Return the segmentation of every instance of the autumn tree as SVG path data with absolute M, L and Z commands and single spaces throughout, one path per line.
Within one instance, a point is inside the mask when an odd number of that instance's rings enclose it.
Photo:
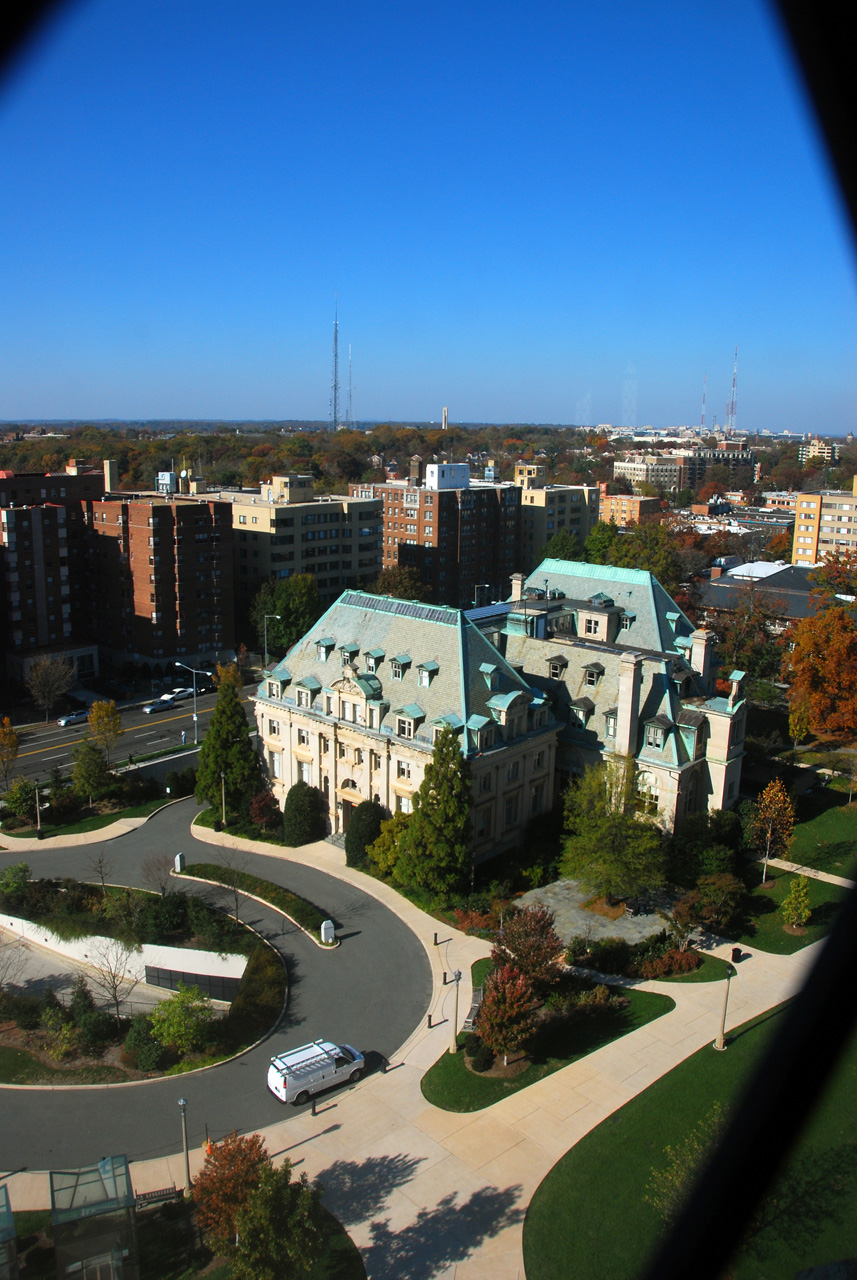
M 484 1043 L 496 1053 L 504 1054 L 504 1063 L 508 1064 L 508 1055 L 522 1048 L 532 1034 L 534 1025 L 533 1017 L 537 1004 L 531 983 L 514 965 L 508 963 L 491 971 L 485 983 L 483 1000 L 479 1010 L 478 1031 Z
M 306 1276 L 322 1253 L 325 1239 L 325 1222 L 320 1202 L 320 1187 L 310 1182 L 305 1172 L 293 1180 L 291 1162 L 286 1158 L 277 1170 L 268 1161 L 261 1166 L 257 1182 L 235 1217 L 236 1245 L 232 1260 L 232 1273 L 236 1280 L 293 1280 Z
M 782 663 L 782 678 L 790 683 L 789 703 L 802 702 L 808 706 L 812 729 L 832 732 L 857 733 L 857 617 L 853 608 L 841 603 L 821 608 L 812 616 L 796 623 L 785 633 L 792 646 L 784 655 Z
M 213 682 L 219 691 L 224 684 L 231 683 L 239 694 L 243 686 L 243 678 L 240 667 L 236 661 L 231 663 L 217 663 L 212 677 Z
M 9 776 L 17 758 L 19 749 L 19 737 L 8 716 L 0 719 L 0 772 L 3 776 L 4 788 L 8 789 Z
M 393 874 L 399 884 L 417 886 L 445 899 L 465 884 L 471 865 L 469 845 L 471 784 L 469 764 L 462 754 L 459 734 L 450 726 L 444 725 L 437 736 L 431 761 L 426 767 L 423 780 L 414 798 L 414 811 L 402 837 L 400 852 Z
M 44 709 L 46 723 L 51 710 L 59 699 L 70 690 L 75 680 L 75 668 L 71 659 L 45 656 L 33 659 L 28 666 L 25 683 L 35 703 Z
M 753 807 L 749 820 L 749 834 L 753 845 L 764 861 L 762 883 L 766 881 L 769 858 L 782 858 L 787 851 L 792 838 L 795 821 L 795 811 L 793 802 L 781 779 L 774 779 L 766 787 Z
M 742 670 L 753 680 L 771 679 L 776 677 L 780 669 L 782 645 L 774 630 L 784 610 L 783 603 L 750 585 L 744 588 L 732 602 L 729 609 L 718 612 L 713 628 L 717 638 L 716 652 L 723 671 Z
M 811 908 L 809 898 L 809 882 L 807 876 L 795 876 L 792 881 L 789 892 L 782 903 L 780 909 L 787 925 L 795 929 L 805 927 L 811 915 Z
M 794 698 L 789 704 L 789 733 L 793 741 L 796 752 L 799 743 L 807 736 L 811 727 L 811 712 L 809 704 L 805 699 Z
M 824 556 L 821 563 L 813 569 L 809 576 L 813 601 L 818 608 L 834 604 L 843 596 L 857 597 L 857 551 L 846 550 L 835 554 L 828 554 Z
M 661 833 L 652 822 L 637 817 L 636 766 L 631 758 L 611 757 L 602 764 L 588 768 L 568 789 L 565 800 L 565 827 L 567 834 L 561 865 L 562 875 L 582 882 L 589 890 L 615 900 L 620 900 L 660 886 L 665 878 L 665 852 Z
M 492 959 L 497 969 L 510 963 L 531 983 L 533 990 L 541 994 L 556 983 L 560 975 L 555 962 L 564 950 L 564 945 L 556 933 L 554 913 L 541 904 L 536 903 L 510 912 L 496 936 Z
M 378 576 L 367 589 L 371 593 L 406 600 L 429 602 L 432 596 L 431 585 L 423 582 L 418 568 L 408 565 L 395 565 L 382 569 Z
M 219 1251 L 227 1253 L 234 1247 L 236 1231 L 236 1217 L 259 1182 L 261 1171 L 270 1161 L 263 1139 L 259 1134 L 240 1136 L 234 1133 L 213 1145 L 206 1155 L 203 1166 L 191 1184 L 197 1208 L 197 1221 L 203 1233 Z
M 109 770 L 111 749 L 117 744 L 122 732 L 120 714 L 113 700 L 108 701 L 97 701 L 92 704 L 88 716 L 88 736 L 104 753 L 106 763 Z

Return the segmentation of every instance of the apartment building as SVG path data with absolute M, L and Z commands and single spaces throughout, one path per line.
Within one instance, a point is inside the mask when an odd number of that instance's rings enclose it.
M 581 547 L 598 520 L 598 489 L 594 486 L 548 485 L 546 481 L 547 469 L 545 464 L 520 462 L 515 466 L 514 483 L 521 491 L 520 543 L 521 557 L 518 567 L 528 573 L 540 561 L 543 548 L 555 533 L 564 530 L 576 536 Z
M 412 479 L 374 484 L 351 484 L 350 491 L 353 498 L 381 500 L 383 509 L 383 566 L 407 565 L 416 568 L 432 592 L 433 601 L 455 607 L 468 607 L 478 598 L 501 599 L 507 594 L 509 575 L 519 567 L 521 519 L 520 487 L 508 482 L 494 484 L 472 480 L 468 464 L 434 463 L 426 465 L 424 483 Z
M 857 476 L 854 476 L 852 491 L 824 491 L 799 493 L 796 504 L 792 564 L 816 564 L 829 554 L 857 551 Z
M 676 492 L 686 488 L 694 489 L 703 483 L 708 467 L 723 466 L 734 472 L 755 467 L 755 453 L 742 441 L 721 441 L 715 449 L 703 448 L 628 454 L 614 462 L 614 478 L 625 478 L 638 488 L 643 482 L 664 491 Z
M 631 524 L 639 524 L 642 519 L 662 514 L 661 501 L 658 497 L 644 497 L 636 495 L 618 494 L 607 494 L 607 483 L 603 482 L 599 486 L 599 520 L 605 523 L 612 523 L 619 527 L 625 527 Z
M 834 463 L 838 461 L 840 454 L 840 446 L 817 436 L 812 436 L 809 441 L 799 446 L 798 453 L 800 463 L 805 466 L 808 462 L 823 463 Z
M 90 625 L 103 649 L 116 661 L 149 662 L 177 659 L 191 663 L 212 662 L 231 655 L 233 648 L 233 568 L 231 510 L 228 504 L 196 498 L 131 496 L 83 502 L 85 559 L 79 588 L 86 593 Z
M 9 470 L 0 470 L 0 508 L 24 506 L 39 506 L 47 503 L 66 504 L 101 497 L 107 492 L 118 488 L 118 465 L 114 460 L 105 461 L 101 468 L 86 469 L 79 466 L 75 459 L 70 459 L 63 472 L 16 472 Z
M 544 700 L 459 610 L 346 591 L 257 689 L 256 716 L 264 757 L 275 796 L 281 806 L 290 787 L 299 779 L 319 789 L 326 801 L 331 831 L 346 831 L 355 806 L 372 798 L 392 812 L 411 812 L 438 731 L 447 724 L 460 735 L 461 751 L 471 765 L 473 805 L 473 855 L 475 861 L 520 841 L 527 822 L 553 805 L 557 727 Z

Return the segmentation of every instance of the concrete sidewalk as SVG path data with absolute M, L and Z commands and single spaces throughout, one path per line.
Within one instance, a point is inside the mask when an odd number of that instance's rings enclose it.
M 346 1227 L 360 1249 L 370 1278 L 523 1280 L 522 1228 L 525 1211 L 535 1189 L 559 1158 L 592 1128 L 690 1055 L 712 1042 L 720 1025 L 723 984 L 640 983 L 638 988 L 670 995 L 677 1005 L 672 1012 L 484 1111 L 465 1114 L 445 1112 L 427 1104 L 420 1090 L 421 1075 L 450 1047 L 455 987 L 442 984 L 442 972 L 462 969 L 458 1024 L 466 1014 L 470 995 L 470 964 L 489 952 L 489 944 L 443 928 L 388 887 L 345 866 L 343 852 L 326 842 L 288 851 L 194 827 L 201 840 L 311 865 L 352 883 L 389 905 L 422 941 L 433 971 L 432 1030 L 423 1023 L 402 1047 L 386 1074 L 372 1076 L 352 1091 L 322 1099 L 315 1118 L 308 1111 L 261 1131 L 271 1154 L 290 1157 L 298 1168 L 325 1185 L 325 1203 Z M 821 943 L 787 957 L 748 951 L 731 986 L 728 1027 L 733 1027 L 782 1002 L 797 990 Z M 184 1183 L 183 1157 L 178 1155 L 132 1165 L 134 1190 L 145 1191 Z M 48 1205 L 47 1174 L 19 1173 L 7 1181 L 15 1210 Z M 191 1152 L 192 1174 L 203 1164 L 202 1150 Z M 716 946 L 712 952 L 728 960 L 732 944 Z

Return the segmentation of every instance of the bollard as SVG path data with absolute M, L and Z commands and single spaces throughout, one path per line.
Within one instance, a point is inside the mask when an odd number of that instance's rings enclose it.
M 427 1028 L 432 1030 L 432 1016 L 430 1012 L 427 1016 Z
M 316 1105 L 316 1098 L 314 1094 L 311 1099 L 311 1113 L 314 1118 L 317 1114 Z
M 438 946 L 438 935 L 436 931 L 435 931 L 433 935 L 433 940 L 434 938 L 433 944 L 435 947 Z
M 442 980 L 442 984 L 443 986 L 447 985 L 447 972 L 443 970 Z
M 381 1062 L 381 1074 L 386 1074 L 388 1062 L 386 1058 L 382 1057 Z

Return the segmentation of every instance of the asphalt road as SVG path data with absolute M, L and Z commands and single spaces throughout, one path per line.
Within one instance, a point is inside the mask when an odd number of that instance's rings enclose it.
M 113 760 L 124 761 L 128 755 L 141 756 L 180 745 L 183 730 L 188 744 L 194 741 L 193 700 L 189 699 L 179 703 L 175 709 L 150 715 L 143 713 L 142 705 L 121 710 L 122 735 L 113 752 Z M 36 782 L 47 780 L 56 766 L 68 773 L 72 765 L 72 749 L 85 736 L 88 727 L 86 721 L 67 726 L 59 726 L 54 717 L 46 724 L 19 727 L 19 754 L 10 773 L 10 781 L 19 776 L 25 776 Z M 197 697 L 198 737 L 202 740 L 217 699 L 216 693 Z M 249 720 L 253 720 L 252 699 L 246 694 L 243 699 Z M 158 701 L 157 696 L 149 701 Z
M 0 1169 L 76 1168 L 113 1153 L 140 1160 L 168 1154 L 181 1148 L 179 1097 L 186 1097 L 190 1146 L 203 1143 L 206 1123 L 212 1136 L 250 1131 L 288 1117 L 294 1110 L 278 1102 L 265 1087 L 269 1059 L 277 1053 L 320 1037 L 351 1043 L 367 1055 L 370 1071 L 392 1056 L 427 1012 L 431 993 L 430 967 L 422 946 L 398 918 L 370 896 L 319 871 L 269 857 L 253 856 L 251 870 L 312 900 L 334 919 L 341 946 L 326 953 L 282 917 L 254 902 L 245 901 L 243 918 L 276 946 L 288 967 L 290 990 L 286 1012 L 267 1040 L 236 1060 L 196 1074 L 121 1086 L 36 1089 L 0 1089 Z M 191 799 L 164 810 L 135 832 L 113 841 L 48 853 L 32 852 L 26 858 L 34 877 L 65 875 L 92 880 L 91 861 L 103 852 L 111 863 L 110 882 L 129 885 L 142 884 L 141 862 L 152 852 L 185 853 L 188 862 L 219 860 L 220 848 L 195 841 L 188 826 L 198 807 Z M 0 870 L 19 859 L 12 853 L 1 851 Z

